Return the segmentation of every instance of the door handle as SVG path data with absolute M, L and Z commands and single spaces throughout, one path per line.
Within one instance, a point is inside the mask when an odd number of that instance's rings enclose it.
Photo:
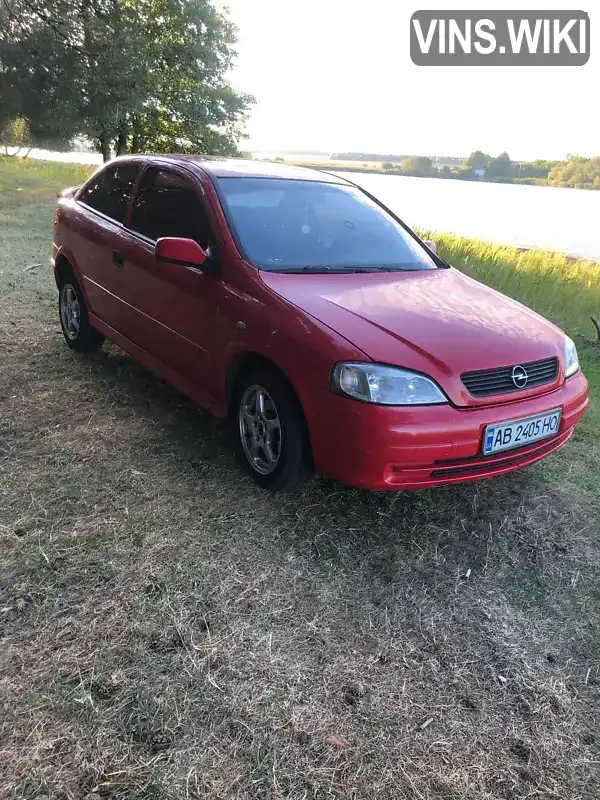
M 112 258 L 113 262 L 117 267 L 122 268 L 124 267 L 125 259 L 124 253 L 120 251 L 113 251 L 113 255 Z

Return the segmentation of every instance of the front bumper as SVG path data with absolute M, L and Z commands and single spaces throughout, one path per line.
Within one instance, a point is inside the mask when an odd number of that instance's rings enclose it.
M 575 425 L 584 415 L 588 402 L 587 381 L 580 371 L 554 391 L 529 399 L 476 407 L 458 407 L 447 405 L 397 408 L 371 405 L 330 393 L 321 396 L 318 409 L 308 421 L 314 459 L 318 471 L 345 484 L 372 489 L 415 489 L 491 477 L 515 470 L 538 461 L 561 447 L 571 437 Z M 561 407 L 562 415 L 559 430 L 554 437 L 490 456 L 481 455 L 484 431 L 487 425 L 534 416 Z

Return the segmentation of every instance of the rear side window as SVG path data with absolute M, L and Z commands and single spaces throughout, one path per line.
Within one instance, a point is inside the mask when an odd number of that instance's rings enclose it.
M 201 199 L 192 183 L 176 173 L 151 167 L 145 172 L 133 202 L 132 215 L 130 225 L 131 229 L 155 241 L 163 237 L 177 237 L 194 239 L 206 250 L 210 244 L 210 231 L 208 219 Z
M 79 201 L 111 218 L 120 223 L 124 222 L 128 204 L 139 169 L 138 164 L 117 164 L 108 167 L 96 175 L 87 185 L 78 198 Z

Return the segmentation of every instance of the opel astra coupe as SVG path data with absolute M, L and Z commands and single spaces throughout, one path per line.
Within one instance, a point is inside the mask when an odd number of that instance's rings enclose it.
M 587 387 L 573 341 L 545 318 L 452 268 L 374 197 L 345 179 L 317 171 L 265 163 L 172 156 L 135 156 L 115 160 L 94 174 L 84 186 L 63 191 L 55 214 L 53 264 L 59 295 L 60 322 L 68 346 L 81 353 L 97 350 L 106 337 L 218 417 L 232 419 L 242 461 L 261 486 L 274 490 L 297 486 L 315 470 L 347 484 L 374 489 L 421 488 L 499 475 L 536 462 L 565 444 L 587 408 Z

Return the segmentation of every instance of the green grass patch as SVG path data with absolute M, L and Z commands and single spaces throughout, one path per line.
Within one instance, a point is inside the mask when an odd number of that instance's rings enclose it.
M 69 186 L 84 182 L 94 170 L 92 166 L 74 164 L 36 159 L 25 159 L 0 155 L 0 189 L 4 191 L 16 192 L 27 188 L 35 192 L 60 190 Z

